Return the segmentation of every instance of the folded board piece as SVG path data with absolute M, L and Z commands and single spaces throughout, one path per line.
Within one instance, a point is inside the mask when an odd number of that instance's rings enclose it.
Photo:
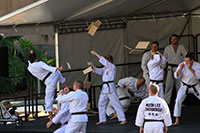
M 102 23 L 100 20 L 95 21 L 97 22 L 92 22 L 87 29 L 88 29 L 88 34 L 92 35 L 90 36 L 94 36 L 94 35 L 99 27 Z
M 135 49 L 147 49 L 147 48 L 150 43 L 150 41 L 139 41 L 136 46 Z
M 89 67 L 84 70 L 83 69 L 83 73 L 84 75 L 92 71 L 93 70 L 91 66 Z

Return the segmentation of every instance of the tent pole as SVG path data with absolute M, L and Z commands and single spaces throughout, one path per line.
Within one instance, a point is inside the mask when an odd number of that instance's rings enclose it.
M 56 27 L 55 36 L 55 51 L 56 63 L 56 67 L 59 67 L 59 54 L 58 41 L 58 30 Z M 58 81 L 57 86 L 57 91 L 61 90 L 60 89 L 60 85 Z M 60 110 L 60 105 L 58 102 L 57 105 L 58 110 Z

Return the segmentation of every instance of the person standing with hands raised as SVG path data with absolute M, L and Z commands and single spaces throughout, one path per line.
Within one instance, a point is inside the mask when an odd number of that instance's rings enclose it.
M 103 83 L 102 84 L 102 88 L 98 104 L 99 114 L 99 122 L 96 123 L 97 125 L 102 124 L 106 124 L 106 108 L 108 104 L 109 100 L 110 101 L 116 111 L 117 115 L 121 125 L 125 124 L 127 123 L 123 109 L 121 104 L 117 96 L 115 85 L 114 81 L 116 73 L 116 67 L 113 63 L 113 57 L 110 55 L 105 56 L 101 56 L 95 51 L 91 51 L 91 54 L 96 56 L 99 60 L 99 62 L 105 67 L 101 68 L 97 68 L 90 62 L 88 62 L 88 65 L 93 67 L 93 72 L 99 75 L 102 75 L 102 79 Z

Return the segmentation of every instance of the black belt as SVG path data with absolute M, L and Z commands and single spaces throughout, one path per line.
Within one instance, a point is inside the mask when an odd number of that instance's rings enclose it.
M 190 85 L 189 85 L 185 83 L 182 81 L 180 81 L 184 84 L 183 85 L 187 86 L 186 91 L 186 95 L 188 95 L 188 92 L 189 88 L 193 88 L 193 89 L 197 96 L 199 95 L 199 94 L 196 88 L 194 87 L 198 84 Z
M 147 122 L 163 122 L 164 124 L 164 122 L 163 118 L 162 120 L 148 119 L 144 119 L 144 123 Z
M 127 96 L 128 97 L 124 97 L 118 99 L 121 101 L 122 100 L 129 99 L 131 98 Z
M 174 68 L 179 66 L 176 64 L 168 64 L 168 66 L 172 66 L 170 67 Z M 172 74 L 172 78 L 175 79 L 174 76 L 173 69 L 171 69 Z
M 156 83 L 158 86 L 159 83 L 163 83 L 163 80 L 151 80 L 151 79 L 149 80 L 153 83 Z
M 43 79 L 42 81 L 45 82 L 46 79 L 50 76 L 52 72 L 49 72 Z
M 168 66 L 174 67 L 178 67 L 178 65 L 176 64 L 169 64 L 168 62 Z
M 108 85 L 109 92 L 110 94 L 110 87 L 109 83 L 113 83 L 115 81 L 105 81 L 107 82 L 103 82 L 101 86 L 101 89 L 105 83 L 106 84 Z
M 74 112 L 70 114 L 73 115 L 78 115 L 83 114 L 87 114 L 87 112 Z

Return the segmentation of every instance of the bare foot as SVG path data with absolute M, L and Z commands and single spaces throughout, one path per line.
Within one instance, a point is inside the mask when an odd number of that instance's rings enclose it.
M 50 127 L 53 123 L 54 122 L 51 121 L 47 122 L 46 127 L 46 128 L 50 128 Z
M 120 122 L 120 125 L 123 125 L 127 123 L 126 119 L 125 121 Z
M 116 118 L 117 118 L 117 116 L 113 116 L 109 119 L 112 120 Z
M 181 124 L 179 122 L 175 122 L 174 124 L 173 122 L 173 126 L 179 126 Z
M 97 122 L 96 125 L 106 124 L 106 122 Z

